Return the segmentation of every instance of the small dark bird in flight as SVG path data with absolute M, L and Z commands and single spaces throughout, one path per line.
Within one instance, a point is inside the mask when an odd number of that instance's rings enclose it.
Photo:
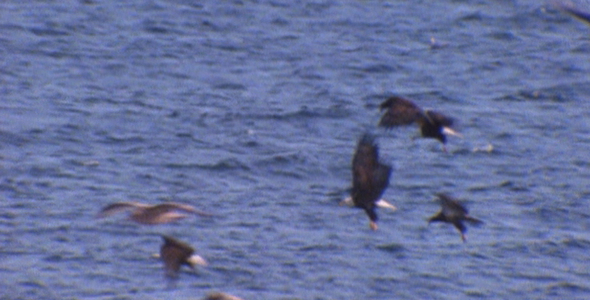
M 378 151 L 378 147 L 375 142 L 375 138 L 369 134 L 364 134 L 359 141 L 352 162 L 353 184 L 351 195 L 352 202 L 356 207 L 361 208 L 366 212 L 370 220 L 370 228 L 374 230 L 378 228 L 377 223 L 378 217 L 375 211 L 376 206 L 386 206 L 395 209 L 394 206 L 380 199 L 388 185 L 392 170 L 391 166 L 379 162 Z M 342 202 L 346 203 L 347 199 Z
M 438 112 L 429 110 L 423 110 L 410 100 L 397 96 L 393 96 L 384 101 L 380 106 L 380 110 L 386 110 L 381 118 L 378 125 L 382 127 L 389 128 L 404 125 L 409 125 L 415 122 L 419 125 L 422 136 L 426 138 L 433 138 L 439 140 L 443 145 L 443 149 L 446 153 L 446 135 L 462 136 L 452 128 L 454 120 Z
M 576 5 L 571 1 L 552 1 L 553 6 L 562 11 L 569 14 L 574 17 L 590 25 L 590 10 L 588 9 L 585 10 L 581 8 Z
M 212 216 L 209 214 L 198 210 L 192 206 L 184 204 L 169 202 L 156 205 L 150 205 L 137 202 L 117 202 L 105 206 L 96 217 L 101 218 L 106 217 L 122 211 L 132 210 L 129 216 L 129 219 L 141 224 L 153 225 L 173 222 L 188 217 L 186 213 L 204 216 Z
M 467 221 L 473 224 L 479 224 L 484 223 L 480 220 L 470 216 L 467 209 L 460 203 L 455 199 L 443 193 L 436 194 L 441 202 L 441 210 L 435 215 L 429 218 L 428 221 L 429 224 L 433 222 L 444 222 L 453 224 L 459 231 L 463 242 L 467 241 L 466 240 L 465 233 L 467 229 L 463 223 L 463 221 Z
M 172 237 L 163 235 L 162 237 L 164 242 L 160 250 L 160 257 L 164 264 L 164 268 L 166 272 L 166 277 L 173 279 L 178 278 L 178 274 L 181 266 L 185 265 L 195 270 L 195 265 L 207 265 L 206 261 L 198 255 L 194 255 L 195 250 L 191 246 Z

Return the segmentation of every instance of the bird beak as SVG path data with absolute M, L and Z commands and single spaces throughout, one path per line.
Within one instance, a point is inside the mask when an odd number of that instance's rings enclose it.
M 459 138 L 463 138 L 463 135 L 449 127 L 443 127 L 442 133 L 446 135 L 451 135 L 459 137 Z
M 198 265 L 199 266 L 207 266 L 208 264 L 206 260 L 200 256 L 198 255 L 193 255 L 187 259 L 187 261 L 193 268 Z

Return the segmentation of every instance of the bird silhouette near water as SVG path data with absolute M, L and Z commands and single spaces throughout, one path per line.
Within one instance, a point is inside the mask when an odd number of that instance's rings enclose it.
M 422 136 L 426 138 L 433 138 L 439 140 L 443 145 L 443 151 L 446 151 L 446 147 L 447 135 L 462 136 L 452 128 L 454 121 L 453 119 L 441 113 L 430 110 L 423 110 L 413 102 L 404 98 L 397 96 L 393 96 L 384 101 L 380 106 L 380 110 L 386 110 L 381 118 L 378 125 L 382 127 L 389 128 L 416 123 L 419 125 Z
M 359 140 L 352 162 L 353 185 L 350 197 L 354 206 L 363 209 L 370 219 L 370 228 L 374 230 L 378 229 L 377 222 L 378 218 L 375 209 L 379 202 L 379 206 L 389 206 L 395 210 L 395 207 L 380 198 L 389 184 L 389 181 L 392 170 L 391 166 L 379 162 L 378 146 L 376 145 L 374 136 L 365 133 Z
M 463 242 L 467 241 L 466 240 L 465 233 L 467 229 L 463 222 L 463 221 L 467 221 L 473 224 L 482 224 L 483 221 L 470 216 L 467 209 L 460 203 L 455 199 L 443 193 L 436 194 L 440 200 L 441 204 L 441 210 L 436 214 L 428 219 L 428 223 L 437 222 L 444 222 L 453 224 L 459 231 Z
M 205 216 L 211 216 L 211 214 L 198 210 L 190 205 L 171 202 L 154 205 L 150 205 L 137 202 L 116 202 L 106 206 L 98 213 L 97 218 L 103 218 L 119 212 L 130 211 L 129 219 L 141 224 L 151 225 L 168 223 L 183 219 L 189 216 L 189 214 Z

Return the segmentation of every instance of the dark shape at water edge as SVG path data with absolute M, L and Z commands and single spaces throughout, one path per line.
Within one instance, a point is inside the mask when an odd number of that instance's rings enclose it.
M 202 300 L 242 300 L 244 299 L 235 296 L 220 292 L 214 292 L 209 294 Z
M 453 224 L 459 231 L 463 242 L 467 241 L 466 240 L 465 233 L 467 229 L 463 222 L 463 221 L 467 221 L 473 224 L 482 224 L 483 221 L 470 216 L 467 209 L 460 203 L 455 199 L 443 193 L 437 194 L 441 202 L 441 210 L 436 214 L 428 219 L 428 223 L 437 222 L 444 222 Z

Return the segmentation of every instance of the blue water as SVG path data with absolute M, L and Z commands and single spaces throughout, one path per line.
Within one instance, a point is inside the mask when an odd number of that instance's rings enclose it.
M 0 299 L 197 299 L 212 291 L 223 291 L 248 299 L 590 299 L 590 212 L 588 208 L 590 169 L 590 27 L 538 0 L 352 1 L 55 1 L 7 1 L 0 2 Z M 383 196 L 399 208 L 398 212 L 378 211 L 380 230 L 371 232 L 364 211 L 337 206 L 351 188 L 350 164 L 357 140 L 366 130 L 378 135 L 381 158 L 394 166 L 391 183 Z M 404 95 L 425 108 L 433 108 L 456 118 L 464 138 L 450 138 L 446 155 L 436 140 L 416 139 L 418 128 L 377 129 L 379 103 L 392 94 Z M 182 202 L 216 214 L 214 218 L 192 217 L 177 223 L 150 227 L 128 222 L 123 215 L 97 220 L 94 216 L 105 204 L 134 200 L 147 203 Z M 150 256 L 160 248 L 160 234 L 168 234 L 194 245 L 210 265 L 195 272 L 184 268 L 174 289 L 168 288 L 160 262 Z M 444 191 L 465 201 L 472 215 L 485 221 L 483 226 L 469 228 L 465 244 L 450 224 L 427 224 L 426 219 L 440 209 L 434 195 Z M 431 37 L 442 47 L 430 48 Z

